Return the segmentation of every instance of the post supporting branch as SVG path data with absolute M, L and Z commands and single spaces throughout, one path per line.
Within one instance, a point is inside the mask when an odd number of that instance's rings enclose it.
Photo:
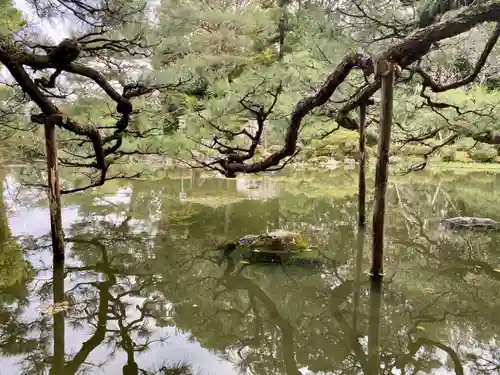
M 51 232 L 54 263 L 64 263 L 64 236 L 62 222 L 61 194 L 58 168 L 57 147 L 56 126 L 49 116 L 44 123 L 45 130 L 46 152 L 48 192 L 50 215 Z
M 373 279 L 381 278 L 383 274 L 384 227 L 385 207 L 388 173 L 389 156 L 391 133 L 393 109 L 393 95 L 395 76 L 395 68 L 394 64 L 384 58 L 374 58 L 375 74 L 381 78 L 381 102 L 379 131 L 380 135 L 378 147 L 378 155 L 375 180 L 375 197 L 373 217 L 373 233 L 372 262 L 371 273 Z

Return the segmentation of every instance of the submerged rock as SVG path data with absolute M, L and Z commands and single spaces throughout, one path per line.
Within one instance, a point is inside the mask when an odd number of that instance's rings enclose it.
M 487 218 L 465 217 L 455 217 L 453 218 L 442 219 L 442 222 L 445 226 L 445 228 L 450 229 L 500 229 L 500 224 L 494 220 Z

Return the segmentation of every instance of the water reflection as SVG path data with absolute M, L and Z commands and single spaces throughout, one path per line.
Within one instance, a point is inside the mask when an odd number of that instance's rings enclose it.
M 158 182 L 108 185 L 100 191 L 68 197 L 64 204 L 75 211 L 74 218 L 65 224 L 68 252 L 66 270 L 50 262 L 49 237 L 39 235 L 36 227 L 29 233 L 17 233 L 15 212 L 7 226 L 7 208 L 15 208 L 13 201 L 1 202 L 1 262 L 10 266 L 0 274 L 0 373 L 19 374 L 95 374 L 112 371 L 126 375 L 163 374 L 283 374 L 329 373 L 338 374 L 495 374 L 500 369 L 498 298 L 500 271 L 497 233 L 449 233 L 438 226 L 441 215 L 471 215 L 483 212 L 495 220 L 491 206 L 497 197 L 490 190 L 492 175 L 475 176 L 474 185 L 467 184 L 471 176 L 422 176 L 418 184 L 398 180 L 388 191 L 389 210 L 387 231 L 386 278 L 383 284 L 371 284 L 366 273 L 370 257 L 362 251 L 370 236 L 357 232 L 356 175 L 341 171 L 342 175 L 305 173 L 266 179 L 263 200 L 242 191 L 239 182 L 179 174 Z M 322 267 L 246 264 L 216 249 L 225 240 L 278 228 L 302 232 L 317 247 Z M 70 309 L 37 311 L 41 305 L 55 305 L 67 301 Z M 21 206 L 34 210 L 45 203 L 22 197 Z M 339 181 L 341 188 L 330 189 L 331 181 Z
M 58 312 L 56 311 L 53 318 L 53 364 L 51 370 L 51 374 L 55 375 L 58 374 L 63 374 L 65 369 L 65 324 L 64 319 L 65 310 L 63 310 Z M 53 307 L 63 304 L 65 301 L 64 278 L 65 280 L 64 269 L 64 264 L 58 262 L 55 258 L 53 261 Z

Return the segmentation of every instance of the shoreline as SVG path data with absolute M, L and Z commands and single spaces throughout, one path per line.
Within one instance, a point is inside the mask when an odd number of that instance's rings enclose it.
M 424 170 L 430 170 L 434 171 L 445 170 L 480 171 L 500 172 L 500 163 L 492 162 L 456 161 L 446 162 L 439 160 L 430 160 Z M 350 158 L 339 160 L 332 158 L 325 158 L 319 159 L 313 158 L 308 160 L 291 162 L 288 169 L 303 169 L 328 170 L 334 171 L 341 168 L 345 170 L 356 169 L 359 163 L 355 160 Z M 146 174 L 150 169 L 161 170 L 184 169 L 192 169 L 180 162 L 167 157 L 135 157 L 132 163 L 122 162 L 115 164 L 121 167 L 129 165 L 135 168 L 140 167 L 144 167 Z M 10 168 L 37 167 L 45 168 L 45 160 L 41 159 L 26 161 L 3 159 L 2 164 Z M 397 167 L 403 167 L 405 160 L 398 157 L 398 161 L 389 161 L 392 168 Z M 370 159 L 366 164 L 369 168 L 374 167 L 375 163 Z M 62 169 L 74 169 L 71 167 L 59 166 Z

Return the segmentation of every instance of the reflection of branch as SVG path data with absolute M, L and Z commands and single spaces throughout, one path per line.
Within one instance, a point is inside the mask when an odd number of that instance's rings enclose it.
M 105 338 L 108 318 L 107 313 L 108 313 L 109 295 L 108 291 L 116 282 L 115 277 L 110 277 L 109 279 L 103 282 L 97 282 L 92 284 L 99 290 L 99 304 L 97 318 L 96 330 L 89 340 L 83 343 L 81 348 L 73 358 L 71 361 L 66 362 L 64 374 L 76 374 L 82 364 L 84 364 L 90 353 L 98 347 L 102 343 Z M 109 261 L 104 247 L 101 247 L 102 260 L 103 264 L 109 265 Z M 74 240 L 73 242 L 78 242 Z
M 407 361 L 399 364 L 398 367 L 402 369 L 406 366 L 407 362 L 411 360 L 415 354 L 419 351 L 421 347 L 426 346 L 434 347 L 445 351 L 453 362 L 456 375 L 464 375 L 464 369 L 460 359 L 458 355 L 455 350 L 448 346 L 440 342 L 429 339 L 430 338 L 419 337 L 415 342 L 410 345 L 409 352 L 405 357 L 407 358 Z
M 223 277 L 223 280 L 229 288 L 244 289 L 248 291 L 249 295 L 258 299 L 263 304 L 269 315 L 279 328 L 281 332 L 281 344 L 283 352 L 286 371 L 288 375 L 302 375 L 298 368 L 295 357 L 295 347 L 293 335 L 293 330 L 290 322 L 282 317 L 273 301 L 262 289 L 250 280 L 240 275 L 236 276 L 228 276 Z
M 500 280 L 500 272 L 498 272 L 488 263 L 484 261 L 469 259 L 465 260 L 459 260 L 460 263 L 470 266 L 476 270 L 477 270 L 477 268 L 481 269 L 484 273 L 496 280 Z
M 362 284 L 360 280 L 354 281 L 349 280 L 342 283 L 329 293 L 329 304 L 331 313 L 342 328 L 343 333 L 347 339 L 348 346 L 353 352 L 357 360 L 360 364 L 365 374 L 370 373 L 368 359 L 361 345 L 358 340 L 357 326 L 353 324 L 352 328 L 339 310 L 339 305 L 345 301 L 353 289 L 358 290 Z M 353 307 L 357 309 L 357 306 Z
M 129 324 L 123 324 L 126 320 L 126 306 L 120 299 L 136 291 L 126 291 L 113 296 L 110 291 L 117 281 L 115 274 L 124 274 L 113 269 L 107 255 L 107 251 L 104 245 L 95 240 L 87 240 L 72 238 L 67 242 L 80 243 L 84 243 L 93 245 L 100 249 L 102 254 L 102 262 L 98 263 L 95 267 L 79 267 L 67 268 L 68 272 L 75 272 L 85 270 L 92 270 L 103 273 L 107 276 L 108 280 L 100 283 L 91 283 L 99 289 L 100 300 L 96 327 L 96 331 L 89 341 L 84 343 L 79 351 L 70 362 L 66 364 L 65 369 L 67 374 L 75 374 L 83 363 L 84 364 L 89 354 L 98 346 L 102 343 L 107 332 L 115 332 L 114 330 L 106 328 L 108 319 L 112 319 L 116 321 L 118 326 L 118 333 L 121 338 L 120 345 L 127 354 L 127 362 L 123 368 L 124 375 L 136 375 L 140 372 L 134 357 L 136 351 L 142 350 L 146 344 L 138 345 L 131 339 L 130 332 L 135 329 L 142 326 L 146 317 L 150 316 L 147 311 L 147 306 L 151 301 L 145 301 L 142 307 L 136 307 L 140 314 L 139 318 L 133 319 Z

